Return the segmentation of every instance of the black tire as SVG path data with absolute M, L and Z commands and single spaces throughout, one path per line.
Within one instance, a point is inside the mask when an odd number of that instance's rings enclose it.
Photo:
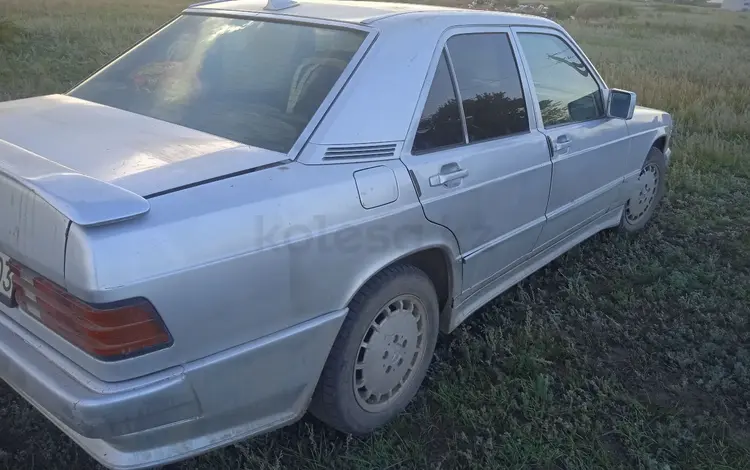
M 438 334 L 439 314 L 439 305 L 435 289 L 430 279 L 422 270 L 410 265 L 395 265 L 384 270 L 372 278 L 355 296 L 348 306 L 350 310 L 335 341 L 319 380 L 310 407 L 311 413 L 326 424 L 342 432 L 357 435 L 367 434 L 384 425 L 401 413 L 416 394 L 425 376 L 432 358 Z M 414 296 L 424 307 L 424 323 L 422 337 L 423 350 L 401 390 L 393 394 L 393 403 L 386 404 L 387 409 L 375 412 L 363 408 L 355 394 L 355 364 L 360 353 L 360 346 L 366 334 L 370 334 L 371 324 L 393 300 L 402 295 Z
M 637 214 L 631 212 L 631 207 L 636 205 L 632 198 L 627 201 L 625 205 L 619 227 L 620 232 L 631 233 L 642 231 L 651 219 L 656 208 L 665 194 L 666 190 L 667 169 L 665 157 L 661 150 L 653 146 L 649 152 L 645 161 L 642 167 L 640 179 L 651 166 L 655 167 L 658 171 L 658 178 L 653 195 L 649 196 L 652 199 L 647 208 Z M 640 197 L 638 194 L 633 196 Z

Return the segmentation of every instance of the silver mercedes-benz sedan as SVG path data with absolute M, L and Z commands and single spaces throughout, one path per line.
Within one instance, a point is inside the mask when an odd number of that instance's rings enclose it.
M 294 422 L 308 410 L 339 431 L 361 435 L 383 425 L 404 409 L 419 388 L 431 360 L 439 330 L 450 332 L 482 305 L 577 244 L 606 228 L 632 232 L 643 229 L 664 193 L 672 127 L 668 113 L 636 106 L 634 93 L 609 88 L 569 34 L 553 21 L 529 16 L 389 3 L 324 0 L 240 0 L 194 5 L 69 92 L 1 103 L 0 113 L 0 376 L 96 459 L 111 468 L 139 468 L 171 462 Z

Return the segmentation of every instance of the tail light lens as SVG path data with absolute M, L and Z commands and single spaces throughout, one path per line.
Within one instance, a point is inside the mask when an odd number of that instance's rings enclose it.
M 169 346 L 171 342 L 171 337 L 152 305 L 146 299 L 136 299 L 102 307 L 88 304 L 71 295 L 61 287 L 45 278 L 31 272 L 15 262 L 11 262 L 11 270 L 15 289 L 14 298 L 23 311 L 35 317 L 46 326 L 79 348 L 94 356 L 103 360 L 113 360 L 126 358 Z

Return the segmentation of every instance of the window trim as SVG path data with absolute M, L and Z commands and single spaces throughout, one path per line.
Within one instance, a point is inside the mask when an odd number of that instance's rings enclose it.
M 480 145 L 498 141 L 527 135 L 537 128 L 537 117 L 535 111 L 536 101 L 531 98 L 533 89 L 529 83 L 520 59 L 521 54 L 510 26 L 494 26 L 463 26 L 447 28 L 437 42 L 433 54 L 432 60 L 426 74 L 420 96 L 414 110 L 411 124 L 404 142 L 403 153 L 407 156 L 415 156 L 458 149 L 474 145 Z M 468 142 L 468 131 L 464 134 L 465 142 L 433 149 L 414 151 L 413 146 L 422 112 L 433 83 L 443 50 L 450 56 L 447 42 L 451 37 L 468 34 L 506 34 L 508 39 L 516 64 L 527 114 L 528 130 L 526 131 L 473 142 Z M 458 84 L 452 61 L 449 61 L 448 66 L 457 100 L 461 100 Z M 466 129 L 466 122 L 463 107 L 463 102 L 459 101 L 463 128 Z
M 537 27 L 511 27 L 512 35 L 519 51 L 524 73 L 532 93 L 532 100 L 537 123 L 537 129 L 541 130 L 561 128 L 561 127 L 605 120 L 607 119 L 606 110 L 606 106 L 608 95 L 608 88 L 603 79 L 589 59 L 578 45 L 566 31 L 555 28 Z M 578 58 L 590 73 L 596 84 L 602 101 L 603 111 L 603 115 L 592 119 L 549 125 L 545 125 L 543 120 L 540 106 L 530 67 L 520 41 L 519 34 L 536 34 L 553 36 L 564 42 Z
M 449 48 L 447 48 L 447 42 L 443 50 L 443 54 L 446 59 L 446 64 L 448 68 L 451 81 L 459 110 L 459 114 L 461 121 L 464 140 L 464 144 L 470 144 L 469 140 L 467 124 L 463 103 L 463 99 L 460 90 L 457 77 Z
M 359 66 L 379 35 L 379 30 L 365 25 L 320 19 L 300 17 L 282 17 L 274 14 L 228 10 L 197 8 L 189 7 L 163 24 L 153 31 L 122 51 L 95 71 L 86 77 L 64 94 L 69 95 L 75 90 L 101 73 L 107 68 L 124 57 L 183 16 L 198 16 L 219 17 L 252 21 L 261 21 L 290 24 L 338 30 L 362 31 L 365 35 L 359 48 L 352 56 L 349 62 L 329 91 L 315 112 L 290 148 L 285 154 L 289 160 L 295 161 L 299 158 L 305 146 L 348 81 Z

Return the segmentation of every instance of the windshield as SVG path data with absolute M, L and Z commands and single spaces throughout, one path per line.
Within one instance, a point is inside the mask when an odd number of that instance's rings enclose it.
M 365 38 L 365 32 L 288 23 L 193 15 L 183 15 L 71 91 L 71 96 L 166 121 L 209 133 L 249 145 L 286 153 L 290 150 Z

